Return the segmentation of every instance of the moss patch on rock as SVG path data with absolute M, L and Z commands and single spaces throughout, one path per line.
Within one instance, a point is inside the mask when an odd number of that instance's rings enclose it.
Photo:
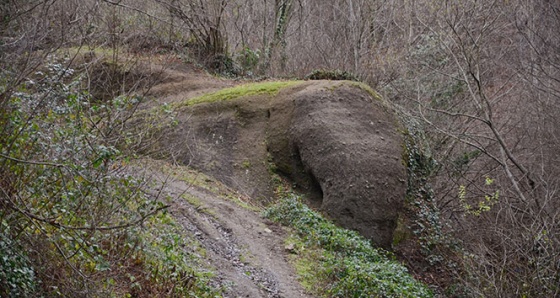
M 178 105 L 181 106 L 190 106 L 205 103 L 210 103 L 230 100 L 246 96 L 267 95 L 276 95 L 281 89 L 303 83 L 303 81 L 275 81 L 273 82 L 266 82 L 246 84 L 220 90 L 216 92 L 210 93 L 184 101 Z

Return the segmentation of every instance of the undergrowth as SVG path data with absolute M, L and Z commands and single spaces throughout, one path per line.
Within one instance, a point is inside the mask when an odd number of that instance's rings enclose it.
M 87 92 L 81 89 L 83 77 L 67 66 L 69 62 L 53 57 L 46 66 L 20 85 L 10 86 L 5 83 L 9 74 L 0 71 L 0 118 L 0 297 L 154 297 L 214 295 L 215 291 L 206 286 L 209 275 L 202 269 L 197 269 L 196 251 L 187 251 L 183 246 L 186 242 L 170 217 L 161 211 L 166 208 L 156 195 L 151 195 L 144 179 L 128 171 L 127 147 L 121 144 L 120 129 L 138 102 L 136 97 L 123 95 L 107 101 L 97 101 Z
M 340 80 L 359 81 L 359 80 L 356 75 L 350 72 L 336 69 L 337 70 L 331 70 L 319 69 L 313 71 L 305 76 L 305 79 L 310 80 Z
M 128 274 L 130 281 L 138 291 L 144 290 L 142 286 L 142 281 L 147 283 L 148 289 L 153 288 L 151 295 L 158 293 L 163 294 L 167 297 L 215 297 L 219 296 L 221 289 L 217 289 L 210 286 L 210 281 L 214 274 L 209 270 L 204 268 L 202 261 L 207 253 L 198 241 L 184 236 L 186 234 L 169 213 L 163 212 L 145 222 L 145 228 L 139 231 L 143 244 L 137 255 L 138 260 L 143 264 L 145 272 L 143 275 L 136 275 Z
M 430 290 L 424 285 L 413 278 L 404 266 L 397 262 L 390 253 L 373 247 L 369 241 L 361 236 L 357 232 L 344 229 L 338 227 L 305 205 L 299 197 L 293 194 L 287 194 L 280 202 L 264 211 L 264 216 L 272 220 L 293 228 L 295 233 L 289 240 L 294 248 L 294 252 L 298 254 L 296 267 L 304 285 L 310 290 L 319 295 L 327 297 L 432 297 Z
M 438 285 L 438 291 L 444 290 L 448 296 L 463 296 L 463 290 L 454 279 L 462 274 L 461 261 L 463 254 L 461 244 L 450 232 L 450 228 L 441 216 L 441 212 L 436 201 L 436 196 L 430 182 L 437 171 L 439 166 L 436 160 L 432 157 L 422 128 L 409 117 L 404 122 L 407 128 L 404 138 L 404 146 L 403 159 L 406 164 L 408 180 L 407 187 L 407 196 L 405 202 L 405 214 L 407 227 L 413 235 L 407 239 L 402 239 L 403 243 L 402 247 L 409 247 L 400 254 L 411 255 L 419 252 L 421 256 L 419 264 L 412 264 L 422 270 L 414 273 L 424 276 L 429 276 L 430 283 Z

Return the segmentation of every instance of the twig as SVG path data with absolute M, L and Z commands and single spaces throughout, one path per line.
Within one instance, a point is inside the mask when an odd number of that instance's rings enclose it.
M 13 157 L 3 154 L 0 153 L 0 157 L 2 157 L 6 159 L 20 163 L 31 164 L 36 165 L 40 165 L 51 166 L 60 168 L 66 166 L 63 164 L 54 163 L 41 161 L 24 160 Z

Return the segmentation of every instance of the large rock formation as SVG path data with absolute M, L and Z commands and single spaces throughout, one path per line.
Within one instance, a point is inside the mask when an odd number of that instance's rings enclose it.
M 179 163 L 190 165 L 218 178 L 228 185 L 257 200 L 267 202 L 272 195 L 271 162 L 278 172 L 294 181 L 296 188 L 308 193 L 310 198 L 331 218 L 343 227 L 356 230 L 384 248 L 390 247 L 397 216 L 405 196 L 405 170 L 401 160 L 402 142 L 395 117 L 376 95 L 363 86 L 352 82 L 312 81 L 291 84 L 277 92 L 257 92 L 247 96 L 240 94 L 226 100 L 202 102 L 192 105 L 183 104 L 176 105 L 174 125 L 160 127 L 161 138 L 148 147 L 151 151 Z
M 367 94 L 349 86 L 344 86 L 332 92 L 302 92 L 296 97 L 294 118 L 292 124 L 291 136 L 295 147 L 306 170 L 319 184 L 323 194 L 322 207 L 339 225 L 356 230 L 376 243 L 385 247 L 390 246 L 393 232 L 396 227 L 397 213 L 401 207 L 405 194 L 405 170 L 401 161 L 402 145 L 394 117 L 377 101 Z

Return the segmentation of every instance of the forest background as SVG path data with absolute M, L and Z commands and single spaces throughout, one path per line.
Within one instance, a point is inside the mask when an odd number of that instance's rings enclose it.
M 74 93 L 85 88 L 72 80 L 71 59 L 59 61 L 52 56 L 62 49 L 108 49 L 115 61 L 128 54 L 174 55 L 186 62 L 195 63 L 216 74 L 241 79 L 290 78 L 348 78 L 364 81 L 381 94 L 399 114 L 408 134 L 409 212 L 417 247 L 394 246 L 397 254 L 418 274 L 428 282 L 451 290 L 456 296 L 505 297 L 554 297 L 560 295 L 560 200 L 560 157 L 560 20 L 560 2 L 549 0 L 450 0 L 444 1 L 422 0 L 197 0 L 7 0 L 0 3 L 0 132 L 0 207 L 0 250 L 6 256 L 17 255 L 15 246 L 40 247 L 55 230 L 66 229 L 53 251 L 28 256 L 42 268 L 42 276 L 62 280 L 76 271 L 71 268 L 64 274 L 56 269 L 73 247 L 89 246 L 92 250 L 115 251 L 114 258 L 91 264 L 102 272 L 104 262 L 118 262 L 134 253 L 134 244 L 122 230 L 132 228 L 164 207 L 155 199 L 144 196 L 140 182 L 105 165 L 126 155 L 117 145 L 123 141 L 119 131 L 135 103 L 132 95 L 145 91 L 150 79 L 139 77 L 112 86 L 112 81 L 88 80 L 88 93 Z M 110 105 L 94 105 L 105 114 L 86 126 L 82 117 L 71 118 L 65 123 L 46 112 L 51 104 L 61 113 L 85 115 L 83 101 L 92 95 L 100 99 L 121 98 Z M 5 278 L 25 292 L 25 284 L 33 279 L 24 257 L 0 260 L 0 267 L 21 270 Z M 115 69 L 85 69 L 85 75 L 103 71 L 106 78 L 117 77 Z M 77 228 L 87 215 L 95 218 L 96 226 Z M 79 197 L 91 197 L 96 204 L 83 205 Z M 72 159 L 76 167 L 68 168 L 62 161 Z M 125 200 L 114 202 L 117 192 Z M 61 207 L 73 205 L 72 213 Z M 88 251 L 75 250 L 87 258 Z M 56 125 L 57 131 L 44 130 Z M 87 241 L 95 238 L 96 247 Z

